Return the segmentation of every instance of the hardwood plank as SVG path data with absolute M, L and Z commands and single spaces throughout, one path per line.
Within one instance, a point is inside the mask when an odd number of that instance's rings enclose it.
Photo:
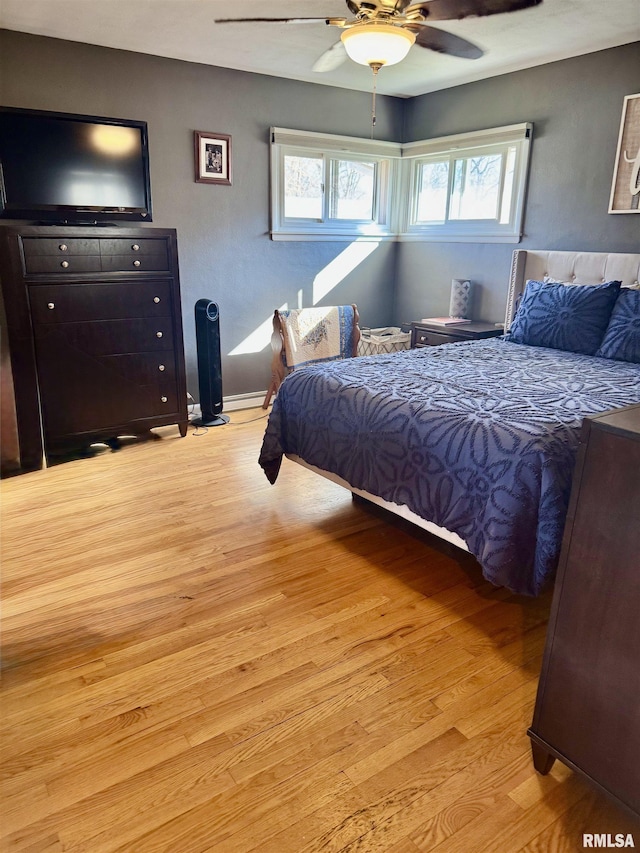
M 460 677 L 451 688 L 444 684 L 444 688 L 434 699 L 435 705 L 443 710 L 490 685 L 494 681 L 518 668 L 536 669 L 544 648 L 546 633 L 546 622 L 525 632 L 525 637 L 520 637 L 500 648 L 499 654 L 485 653 L 481 660 L 474 656 L 470 663 L 459 671 Z
M 298 853 L 310 844 L 316 844 L 315 850 L 321 851 L 320 844 L 328 831 L 334 826 L 339 824 L 366 806 L 366 802 L 357 789 L 350 789 L 333 798 L 326 807 L 320 808 L 309 814 L 291 821 L 291 823 L 269 838 L 261 840 L 256 846 L 245 848 L 247 853 Z
M 214 850 L 218 853 L 235 853 L 239 850 L 248 849 L 286 827 L 297 817 L 329 803 L 335 796 L 351 788 L 351 783 L 341 773 L 327 779 L 314 779 L 309 775 L 299 775 L 281 785 L 267 785 L 261 790 L 255 786 L 234 788 L 229 794 L 222 794 L 200 807 L 192 809 L 184 815 L 160 826 L 136 841 L 136 853 L 159 853 L 168 849 L 201 853 Z M 130 853 L 130 847 L 117 848 L 117 853 Z M 251 813 L 251 820 L 247 821 L 247 812 Z
M 470 809 L 471 815 L 467 813 L 468 805 L 459 811 L 454 803 L 450 804 L 412 831 L 409 836 L 418 849 L 424 853 L 435 851 L 439 853 L 470 853 L 482 850 L 487 846 L 495 853 L 502 852 L 502 848 L 490 846 L 498 829 L 506 825 L 516 824 L 522 815 L 519 808 L 505 796 L 496 799 L 490 809 L 479 809 L 472 805 Z M 515 848 L 509 845 L 504 849 L 504 853 L 515 853 Z
M 561 823 L 557 821 L 552 822 L 526 844 L 518 853 L 544 853 L 551 851 L 562 853 L 579 849 L 584 850 L 583 834 L 588 833 L 604 836 L 608 845 L 607 835 L 611 837 L 611 843 L 618 849 L 627 842 L 628 835 L 635 845 L 640 829 L 639 823 L 628 815 L 611 806 L 609 802 L 600 798 L 595 792 L 585 787 L 584 796 L 568 808 Z
M 326 850 L 354 851 L 360 849 L 383 852 L 419 827 L 425 820 L 441 811 L 446 804 L 500 769 L 518 754 L 517 737 L 509 737 L 501 730 L 455 747 L 442 759 L 431 764 L 416 760 L 418 756 L 407 756 L 357 786 L 369 804 L 357 819 L 344 822 L 339 835 L 334 831 L 325 840 Z
M 530 764 L 530 772 L 522 783 L 509 791 L 508 796 L 524 810 L 531 808 L 539 801 L 549 794 L 557 785 L 562 783 L 572 775 L 572 771 L 560 762 L 555 762 L 550 772 L 544 776 L 538 773 L 532 772 Z
M 212 741 L 199 746 L 132 775 L 116 784 L 35 820 L 34 814 L 29 824 L 17 827 L 4 826 L 3 831 L 13 830 L 7 840 L 21 850 L 23 843 L 33 843 L 34 838 L 47 838 L 54 828 L 64 843 L 64 849 L 92 853 L 111 849 L 125 843 L 135 843 L 137 838 L 156 823 L 162 823 L 210 800 L 212 796 L 234 787 L 234 781 L 228 773 L 219 773 L 211 769 L 211 760 L 220 752 L 220 744 Z
M 125 738 L 131 747 L 132 739 L 144 734 L 151 734 L 183 720 L 204 707 L 200 701 L 190 696 L 181 696 L 156 705 L 141 707 L 99 723 L 95 726 L 76 729 L 74 738 L 68 730 L 53 732 L 40 738 L 37 742 L 31 742 L 29 752 L 23 746 L 21 751 L 7 749 L 3 755 L 1 777 L 9 791 L 14 795 L 21 790 L 32 790 L 33 784 L 43 779 L 49 780 L 66 768 L 74 768 L 89 758 L 92 762 L 101 752 L 107 752 L 112 757 L 112 752 Z M 225 737 L 227 747 L 230 742 Z
M 462 729 L 468 724 L 469 730 L 479 733 L 495 724 L 495 720 L 506 719 L 500 716 L 500 710 L 513 713 L 514 710 L 519 712 L 518 722 L 523 726 L 523 720 L 529 718 L 533 705 L 533 699 L 525 693 L 523 699 L 522 674 L 518 671 L 501 679 L 484 690 L 451 707 L 412 731 L 400 734 L 393 742 L 349 768 L 347 772 L 354 783 L 360 785 L 385 767 L 405 756 L 411 754 L 415 749 L 454 726 L 466 735 Z M 502 706 L 493 715 L 486 709 L 492 709 L 497 697 Z M 530 693 L 535 692 L 535 684 L 528 684 Z M 517 729 L 523 741 L 525 728 Z M 514 689 L 519 687 L 520 692 L 513 696 Z

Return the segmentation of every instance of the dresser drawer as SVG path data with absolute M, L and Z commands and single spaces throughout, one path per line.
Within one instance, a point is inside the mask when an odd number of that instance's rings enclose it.
M 91 272 L 97 272 L 101 271 L 100 243 L 99 239 L 59 238 L 48 238 L 24 237 L 22 242 L 25 272 L 29 274 L 55 273 L 60 274 Z
M 62 255 L 56 256 L 36 255 L 32 257 L 25 257 L 25 273 L 30 274 L 36 274 L 49 273 L 66 275 L 76 273 L 101 272 L 101 260 L 100 255 Z
M 122 271 L 133 272 L 155 271 L 156 272 L 168 270 L 168 263 L 166 255 L 143 255 L 137 256 L 132 253 L 129 255 L 102 255 L 101 262 L 101 270 L 104 272 L 118 272 Z
M 156 319 L 142 319 L 95 321 L 82 323 L 42 324 L 34 326 L 34 333 L 37 346 L 46 343 L 50 347 L 56 343 L 62 346 L 73 348 L 77 352 L 78 358 L 122 354 L 149 352 L 173 351 L 173 331 L 171 318 L 165 317 Z
M 447 343 L 450 343 L 462 340 L 462 338 L 457 336 L 419 329 L 416 329 L 415 334 L 415 347 L 436 346 Z
M 175 402 L 175 391 L 176 375 L 174 354 L 169 351 L 164 352 L 118 354 L 105 356 L 101 362 L 128 383 L 158 391 L 158 402 L 162 403 L 162 396 L 168 396 Z M 166 408 L 163 402 L 163 408 L 158 408 L 158 412 Z
M 424 323 L 412 322 L 412 330 L 411 347 L 416 348 L 431 346 L 435 346 L 463 341 L 482 340 L 500 336 L 503 334 L 503 328 L 495 324 L 479 321 L 465 323 L 461 321 L 455 324 L 438 326 L 436 329 L 425 321 Z
M 100 238 L 100 252 L 103 257 L 107 256 L 140 257 L 151 255 L 161 256 L 165 258 L 165 265 L 167 262 L 167 245 L 166 240 L 150 238 Z
M 43 256 L 58 256 L 62 258 L 71 255 L 87 255 L 100 256 L 100 240 L 89 238 L 53 238 L 23 237 L 22 242 L 24 257 L 28 259 Z
M 166 241 L 161 239 L 145 238 L 134 239 L 116 238 L 75 239 L 31 238 L 23 238 L 23 246 L 25 273 L 30 274 L 45 274 L 58 273 L 65 274 L 91 272 L 152 271 L 169 271 L 170 267 Z
M 171 288 L 169 281 L 134 281 L 130 282 L 83 284 L 60 284 L 32 285 L 28 288 L 32 320 L 35 325 L 134 318 L 171 317 Z
M 55 347 L 55 359 L 52 350 L 53 340 L 35 343 L 42 381 L 41 396 L 45 434 L 50 444 L 64 443 L 65 437 L 84 434 L 122 434 L 122 426 L 138 421 L 143 429 L 148 418 L 164 418 L 180 411 L 180 407 L 174 357 L 172 353 L 158 355 L 148 353 L 106 356 L 79 364 L 74 348 L 64 344 Z M 61 382 L 61 373 L 65 374 L 66 380 Z
M 102 261 L 102 270 L 106 272 L 127 271 L 168 271 L 170 267 L 166 241 L 161 239 L 147 238 L 128 239 L 124 238 L 105 238 L 100 240 L 100 249 Z

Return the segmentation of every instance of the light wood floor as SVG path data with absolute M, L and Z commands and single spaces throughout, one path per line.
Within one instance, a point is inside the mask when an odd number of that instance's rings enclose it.
M 471 557 L 409 528 L 389 524 L 336 486 L 286 461 L 276 486 L 270 486 L 256 463 L 265 420 L 243 424 L 261 411 L 232 413 L 232 424 L 180 439 L 175 428 L 162 429 L 160 438 L 3 481 L 2 540 L 3 573 L 2 850 L 29 853 L 307 853 L 311 851 L 402 853 L 541 853 L 582 850 L 582 832 L 633 832 L 640 847 L 639 828 L 559 763 L 545 779 L 532 770 L 526 729 L 531 720 L 550 598 L 524 600 L 488 586 Z

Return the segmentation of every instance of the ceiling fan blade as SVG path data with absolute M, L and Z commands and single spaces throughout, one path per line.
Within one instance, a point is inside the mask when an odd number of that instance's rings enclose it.
M 253 18 L 231 19 L 215 19 L 214 23 L 218 24 L 233 23 L 275 23 L 294 24 L 317 23 L 327 23 L 330 21 L 325 17 L 321 18 L 315 17 L 309 17 L 307 18 Z M 331 19 L 331 22 L 346 21 L 345 19 Z
M 476 45 L 451 33 L 435 28 L 424 25 L 417 28 L 416 45 L 436 52 L 467 59 L 476 59 L 483 56 L 484 52 Z
M 339 41 L 321 55 L 312 67 L 312 71 L 321 73 L 332 71 L 339 67 L 347 58 L 347 54 L 342 41 Z
M 405 14 L 410 18 L 412 13 L 420 13 L 432 21 L 461 19 L 474 16 L 484 16 L 512 12 L 536 6 L 540 4 L 543 0 L 428 0 L 428 2 L 423 2 L 411 5 L 405 10 Z

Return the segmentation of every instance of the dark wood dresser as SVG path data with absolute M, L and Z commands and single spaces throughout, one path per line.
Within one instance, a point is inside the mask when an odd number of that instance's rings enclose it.
M 184 436 L 188 423 L 176 235 L 174 230 L 146 228 L 28 226 L 0 228 L 0 272 L 11 359 L 22 470 L 40 467 L 43 456 L 95 441 L 145 433 L 152 427 L 176 423 Z
M 493 324 L 481 322 L 473 322 L 456 325 L 439 325 L 420 322 L 411 322 L 411 348 L 418 348 L 428 346 L 434 346 L 466 340 L 477 340 L 500 336 L 505 332 L 502 327 L 497 327 Z
M 535 767 L 542 774 L 548 772 L 556 758 L 579 772 L 632 813 L 640 817 L 640 404 L 585 419 L 560 559 L 533 722 L 529 730 Z

